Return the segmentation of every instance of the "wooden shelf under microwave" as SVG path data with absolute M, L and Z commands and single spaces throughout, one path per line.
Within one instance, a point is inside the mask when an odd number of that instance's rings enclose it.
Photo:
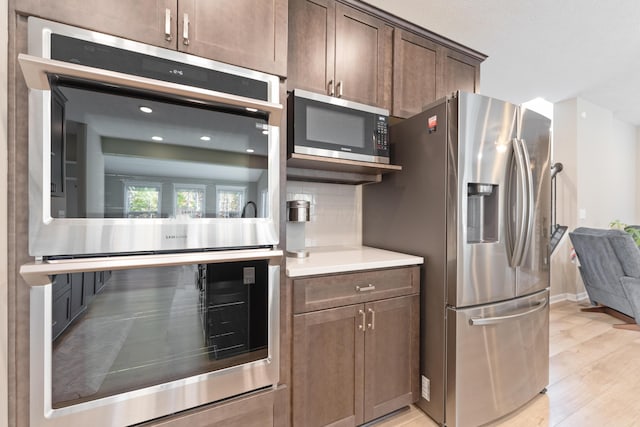
M 402 170 L 403 166 L 350 160 L 325 157 L 302 154 L 291 153 L 290 157 L 287 162 L 287 177 L 289 180 L 323 182 L 350 184 L 360 184 L 381 182 L 383 174 Z

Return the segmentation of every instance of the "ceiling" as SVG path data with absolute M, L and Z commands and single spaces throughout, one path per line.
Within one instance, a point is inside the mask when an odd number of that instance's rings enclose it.
M 616 0 L 605 2 L 597 0 L 366 0 L 368 3 L 489 56 L 481 67 L 480 93 L 516 103 L 523 103 L 539 96 L 553 103 L 577 97 L 612 111 L 615 117 L 636 126 L 640 126 L 640 72 L 640 2 L 636 0 Z

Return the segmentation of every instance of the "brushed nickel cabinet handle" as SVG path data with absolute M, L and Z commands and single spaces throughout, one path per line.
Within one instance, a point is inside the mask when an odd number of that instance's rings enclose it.
M 343 81 L 338 81 L 337 86 L 336 84 L 337 93 L 338 91 L 337 97 L 341 98 L 343 95 Z
M 357 292 L 366 292 L 373 291 L 376 289 L 375 285 L 371 284 L 367 284 L 369 285 L 365 287 L 356 286 L 355 288 Z
M 376 329 L 375 328 L 375 312 L 373 309 L 369 308 L 368 311 L 371 315 L 371 323 L 368 324 L 368 327 L 372 330 Z
M 183 17 L 183 44 L 185 45 L 189 45 L 190 41 L 189 40 L 189 18 L 187 13 L 185 13 Z
M 328 93 L 330 96 L 334 96 L 334 81 L 332 80 L 330 80 L 328 84 Z
M 362 317 L 362 321 L 360 325 L 358 327 L 359 330 L 365 332 L 366 330 L 366 316 L 364 311 L 363 310 L 359 310 L 358 313 Z
M 171 10 L 167 8 L 166 10 L 165 8 L 165 40 L 169 42 L 172 40 L 171 29 Z

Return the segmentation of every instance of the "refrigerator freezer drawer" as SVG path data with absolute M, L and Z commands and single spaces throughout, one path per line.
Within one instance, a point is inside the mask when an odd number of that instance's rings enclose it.
M 468 309 L 447 309 L 447 352 L 446 425 L 452 427 L 477 426 L 498 418 L 520 407 L 545 388 L 548 383 L 549 361 L 549 291 L 545 290 L 539 293 L 499 303 L 473 307 Z

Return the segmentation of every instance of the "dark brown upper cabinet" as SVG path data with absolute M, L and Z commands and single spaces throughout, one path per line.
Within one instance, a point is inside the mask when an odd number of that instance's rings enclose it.
M 421 111 L 423 106 L 435 100 L 437 95 L 439 71 L 438 67 L 440 46 L 425 38 L 409 32 L 398 29 L 394 32 L 393 85 L 393 101 L 392 116 L 407 118 Z
M 423 36 L 397 28 L 394 34 L 394 49 L 393 74 L 394 78 L 392 115 L 401 118 L 407 118 L 422 111 L 423 107 L 436 100 L 445 96 L 449 96 L 459 90 L 473 93 L 478 91 L 479 87 L 480 67 L 481 59 L 457 51 Z
M 16 3 L 16 9 L 22 13 L 101 32 L 165 48 L 174 49 L 211 59 L 282 76 L 286 76 L 287 54 L 287 0 L 247 0 L 240 2 L 232 0 L 142 0 L 133 2 L 126 0 L 65 0 L 53 2 L 48 0 L 22 0 Z
M 438 96 L 446 96 L 458 90 L 473 93 L 479 91 L 480 69 L 480 61 L 471 57 L 447 48 L 443 48 L 442 61 L 443 59 L 443 91 Z
M 289 0 L 289 57 L 287 86 L 289 90 L 298 88 L 329 95 L 384 108 L 390 108 L 391 92 L 392 26 L 373 16 L 341 3 L 330 0 Z
M 215 0 L 178 0 L 178 50 L 213 59 L 281 76 L 286 76 L 287 58 L 287 0 Z

